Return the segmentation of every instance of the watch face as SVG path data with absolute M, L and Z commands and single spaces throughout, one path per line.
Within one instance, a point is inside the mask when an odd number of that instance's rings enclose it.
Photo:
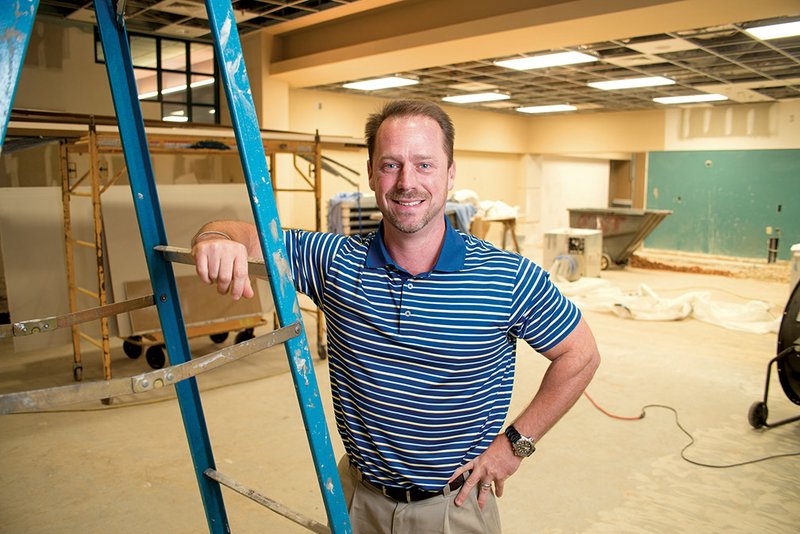
M 529 440 L 523 438 L 516 441 L 513 445 L 514 452 L 517 456 L 524 457 L 528 457 L 532 455 L 535 450 L 534 444 Z

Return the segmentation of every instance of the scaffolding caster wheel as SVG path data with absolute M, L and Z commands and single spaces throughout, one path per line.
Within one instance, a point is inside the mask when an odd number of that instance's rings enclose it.
M 254 331 L 251 327 L 238 333 L 235 338 L 235 343 L 237 344 L 255 338 Z
M 318 354 L 318 358 L 321 360 L 326 360 L 328 356 L 327 351 L 327 345 L 321 345 L 319 348 Z
M 212 342 L 217 343 L 215 344 L 220 344 L 227 340 L 229 333 L 227 332 L 223 332 L 221 333 L 213 334 L 209 336 Z
M 600 266 L 601 270 L 607 270 L 609 267 L 611 263 L 611 256 L 605 253 L 601 255 L 600 262 Z
M 166 362 L 166 358 L 165 349 L 163 345 L 153 345 L 146 350 L 145 357 L 147 362 L 151 368 L 155 369 L 159 369 L 163 368 Z
M 143 351 L 141 343 L 142 336 L 137 335 L 128 337 L 123 343 L 123 350 L 126 355 L 127 356 L 132 359 L 136 359 L 140 357 Z
M 82 377 L 83 369 L 81 364 L 79 364 L 75 363 L 74 365 L 73 363 L 73 374 L 74 380 L 79 382 L 82 381 Z
M 766 423 L 768 415 L 768 409 L 766 403 L 762 401 L 757 401 L 751 405 L 748 414 L 748 420 L 751 426 L 756 429 L 763 427 Z

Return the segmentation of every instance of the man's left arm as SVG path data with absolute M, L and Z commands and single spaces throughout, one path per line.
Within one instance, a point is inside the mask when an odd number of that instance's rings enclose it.
M 540 386 L 532 401 L 512 424 L 520 434 L 538 441 L 574 404 L 585 390 L 600 362 L 600 356 L 592 332 L 582 317 L 578 324 L 568 336 L 555 346 L 542 354 L 551 361 Z M 485 452 L 457 470 L 451 480 L 456 478 L 466 471 L 472 471 L 454 503 L 461 506 L 471 491 L 477 487 L 479 505 L 483 508 L 489 492 L 480 490 L 480 484 L 494 484 L 496 495 L 502 497 L 505 480 L 517 470 L 524 458 L 515 455 L 510 442 L 505 433 L 500 433 Z

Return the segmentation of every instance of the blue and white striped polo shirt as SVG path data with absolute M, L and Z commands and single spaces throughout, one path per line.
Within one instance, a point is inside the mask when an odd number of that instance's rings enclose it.
M 580 311 L 557 291 L 545 271 L 526 258 L 499 249 L 486 242 L 454 230 L 448 221 L 443 248 L 434 270 L 414 277 L 393 263 L 384 246 L 382 229 L 365 237 L 291 230 L 285 232 L 285 241 L 296 289 L 310 296 L 323 311 L 327 320 L 329 366 L 334 409 L 338 428 L 349 456 L 370 481 L 387 486 L 435 490 L 443 487 L 457 467 L 481 454 L 501 430 L 511 400 L 517 338 L 522 338 L 538 351 L 548 350 L 564 339 L 580 320 Z

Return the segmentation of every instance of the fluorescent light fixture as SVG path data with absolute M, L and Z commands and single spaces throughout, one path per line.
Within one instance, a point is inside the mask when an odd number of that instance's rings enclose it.
M 598 57 L 578 52 L 561 52 L 551 54 L 506 60 L 494 61 L 495 65 L 516 70 L 525 70 L 583 63 L 598 61 Z
M 163 121 L 172 122 L 188 122 L 188 117 L 184 116 L 174 115 L 163 116 L 162 119 Z
M 369 91 L 389 88 L 406 86 L 418 84 L 420 81 L 413 79 L 393 76 L 391 77 L 386 77 L 343 84 L 343 88 Z
M 520 107 L 515 110 L 523 113 L 535 114 L 540 113 L 547 113 L 567 111 L 573 111 L 577 109 L 576 106 L 570 105 L 560 104 L 562 105 L 552 105 L 536 106 Z
M 148 92 L 142 93 L 138 95 L 138 99 L 141 100 L 150 98 L 158 96 L 159 92 L 157 91 L 151 91 L 153 92 Z
M 462 104 L 497 101 L 510 99 L 510 95 L 499 93 L 489 92 L 487 93 L 476 93 L 453 96 L 449 96 L 442 98 L 443 101 L 451 103 L 458 103 Z
M 178 92 L 184 91 L 187 89 L 187 85 L 179 85 L 172 87 L 163 89 L 161 92 L 162 95 L 175 93 Z
M 800 21 L 791 22 L 744 29 L 744 31 L 760 39 L 765 40 L 776 39 L 800 35 Z
M 669 85 L 675 84 L 675 81 L 664 77 L 657 76 L 655 77 L 647 77 L 623 79 L 588 83 L 587 85 L 594 88 L 604 90 L 610 90 L 634 88 Z
M 728 100 L 728 97 L 720 94 L 699 94 L 695 95 L 690 95 L 666 97 L 661 97 L 653 98 L 653 101 L 662 104 L 675 104 L 696 103 Z
M 208 79 L 203 79 L 198 81 L 192 82 L 189 87 L 195 88 L 214 84 L 214 79 L 212 78 L 206 78 Z

